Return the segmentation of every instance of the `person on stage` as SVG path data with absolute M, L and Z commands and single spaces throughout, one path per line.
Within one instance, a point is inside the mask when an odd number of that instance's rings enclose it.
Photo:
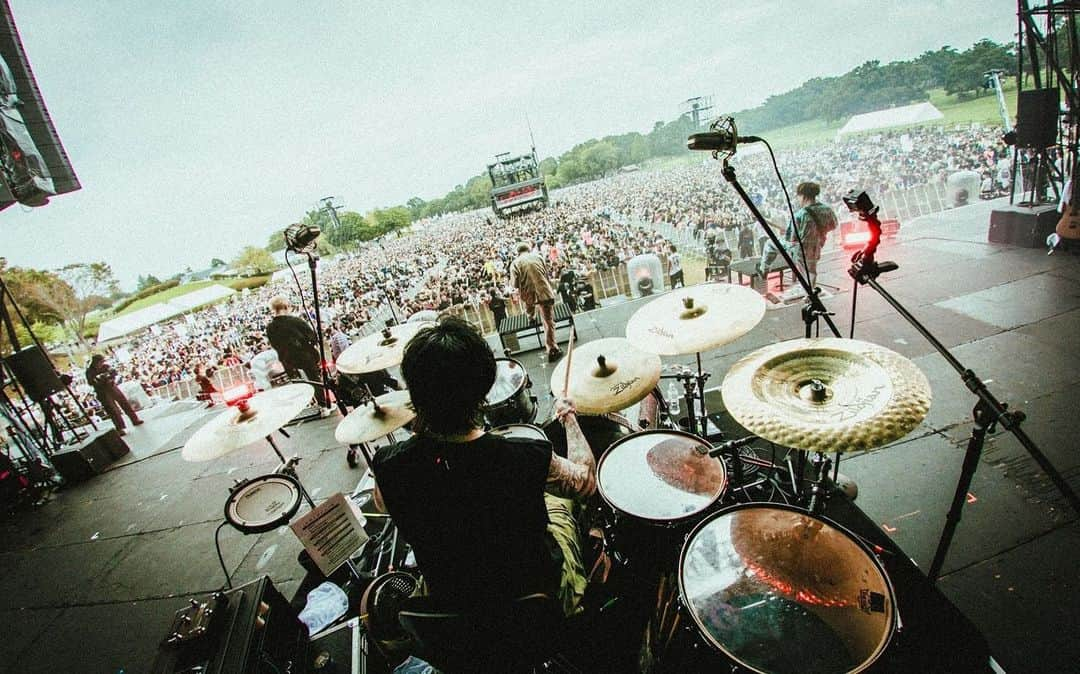
M 103 409 L 112 421 L 120 435 L 125 435 L 125 425 L 121 411 L 129 418 L 135 427 L 144 424 L 124 394 L 118 386 L 116 381 L 117 371 L 108 365 L 105 358 L 100 354 L 95 354 L 91 359 L 90 364 L 85 373 L 87 382 L 92 388 Z
M 270 302 L 269 307 L 273 317 L 265 330 L 271 347 L 275 350 L 287 374 L 292 378 L 304 378 L 317 381 L 321 379 L 318 344 L 315 332 L 307 321 L 290 313 L 292 308 L 290 302 L 282 296 L 276 296 Z M 328 406 L 324 389 L 320 386 L 314 386 L 316 400 L 326 417 L 333 411 Z M 303 377 L 299 376 L 302 370 Z
M 806 271 L 809 275 L 808 279 L 811 287 L 816 287 L 817 267 L 828 233 L 836 229 L 838 225 L 838 219 L 832 208 L 817 201 L 821 186 L 813 182 L 801 182 L 796 189 L 797 199 L 801 207 L 795 214 L 793 227 L 790 223 L 785 233 L 786 247 L 798 265 L 805 250 Z M 758 266 L 758 275 L 765 276 L 777 252 L 770 242 L 763 249 L 762 256 Z M 801 248 L 799 242 L 800 238 L 802 242 Z
M 461 319 L 444 318 L 435 326 L 422 330 L 407 344 L 401 368 L 416 414 L 413 438 L 380 449 L 373 458 L 372 470 L 376 477 L 375 504 L 391 515 L 403 538 L 412 544 L 429 595 L 465 610 L 503 603 L 534 593 L 548 594 L 568 615 L 576 611 L 586 586 L 573 500 L 591 496 L 596 489 L 596 463 L 588 442 L 580 429 L 572 402 L 561 398 L 556 404 L 556 415 L 566 429 L 568 450 L 566 459 L 553 453 L 550 442 L 494 435 L 485 433 L 480 411 L 496 376 L 496 362 L 484 338 Z
M 544 329 L 547 353 L 549 362 L 556 362 L 563 354 L 556 341 L 554 318 L 554 302 L 555 294 L 549 279 L 548 267 L 539 253 L 533 252 L 529 243 L 522 242 L 517 245 L 518 256 L 511 263 L 509 273 L 512 285 L 517 289 L 529 315 L 535 318 L 537 310 Z

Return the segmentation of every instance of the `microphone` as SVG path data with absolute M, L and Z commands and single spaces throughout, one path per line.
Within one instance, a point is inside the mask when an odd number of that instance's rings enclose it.
M 687 146 L 689 150 L 720 152 L 735 152 L 736 144 L 759 142 L 764 139 L 754 136 L 739 136 L 735 130 L 733 128 L 693 134 L 688 137 Z

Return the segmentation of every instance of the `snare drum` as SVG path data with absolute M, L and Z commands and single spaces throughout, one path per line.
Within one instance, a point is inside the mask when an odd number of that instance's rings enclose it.
M 516 423 L 530 424 L 536 417 L 536 402 L 529 394 L 531 382 L 523 365 L 517 360 L 506 358 L 496 359 L 496 376 L 495 381 L 485 398 L 485 404 L 483 410 L 484 416 L 490 426 L 500 426 Z
M 547 436 L 539 427 L 529 424 L 507 424 L 507 425 L 496 427 L 488 431 L 489 434 L 505 437 L 521 438 L 533 440 L 541 440 L 546 442 L 549 440 Z
M 702 641 L 719 657 L 724 657 L 753 672 L 860 672 L 871 666 L 892 642 L 898 620 L 893 588 L 881 564 L 862 542 L 848 531 L 797 508 L 775 504 L 745 504 L 711 514 L 697 525 L 687 538 L 678 563 L 680 611 L 688 614 L 698 641 Z M 662 658 L 667 661 L 661 669 L 683 669 L 688 648 L 672 653 L 670 647 Z
M 252 478 L 233 487 L 224 507 L 224 518 L 235 528 L 246 534 L 253 534 L 266 532 L 288 523 L 299 509 L 302 497 L 302 491 L 296 479 L 288 475 L 274 473 Z
M 682 431 L 662 430 L 649 430 L 632 434 L 617 441 L 605 451 L 598 464 L 597 477 L 599 491 L 604 501 L 618 513 L 651 525 L 672 526 L 690 521 L 719 500 L 727 488 L 728 480 L 724 463 L 708 455 L 711 446 L 699 437 Z

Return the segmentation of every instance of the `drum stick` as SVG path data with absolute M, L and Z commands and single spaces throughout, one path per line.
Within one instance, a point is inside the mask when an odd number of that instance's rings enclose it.
M 563 388 L 562 395 L 564 399 L 568 397 L 568 390 L 570 374 L 571 369 L 573 352 L 576 334 L 576 327 L 571 327 L 571 331 L 569 337 L 566 361 L 566 370 L 564 376 Z

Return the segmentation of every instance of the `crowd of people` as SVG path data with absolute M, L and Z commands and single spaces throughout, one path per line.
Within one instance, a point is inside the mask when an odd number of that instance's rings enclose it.
M 738 229 L 750 243 L 761 237 L 756 222 L 722 177 L 720 163 L 709 159 L 667 170 L 623 173 L 557 191 L 550 207 L 501 220 L 488 211 L 448 215 L 415 223 L 407 235 L 385 237 L 356 251 L 320 262 L 318 283 L 326 331 L 355 335 L 390 302 L 402 318 L 422 310 L 445 310 L 455 306 L 489 307 L 497 317 L 515 297 L 507 271 L 520 242 L 529 242 L 547 263 L 555 283 L 567 269 L 583 277 L 617 266 L 645 251 L 667 256 L 673 248 L 651 225 L 661 222 L 711 240 L 719 229 Z M 852 138 L 778 153 L 778 164 L 792 191 L 799 180 L 812 180 L 821 185 L 820 202 L 834 205 L 849 188 L 864 189 L 875 195 L 943 179 L 957 170 L 974 170 L 995 183 L 1007 186 L 1006 151 L 997 128 L 927 128 Z M 271 317 L 268 304 L 272 296 L 285 295 L 311 317 L 310 283 L 305 263 L 296 260 L 296 275 L 235 296 L 226 302 L 153 327 L 112 350 L 110 357 L 122 380 L 138 380 L 149 390 L 195 377 L 198 370 L 240 365 L 267 348 L 266 327 Z M 740 151 L 734 160 L 740 179 L 767 217 L 782 229 L 787 221 L 787 206 L 767 153 Z M 739 250 L 730 253 L 738 259 L 759 251 Z M 303 305 L 297 285 L 303 288 L 309 304 Z

